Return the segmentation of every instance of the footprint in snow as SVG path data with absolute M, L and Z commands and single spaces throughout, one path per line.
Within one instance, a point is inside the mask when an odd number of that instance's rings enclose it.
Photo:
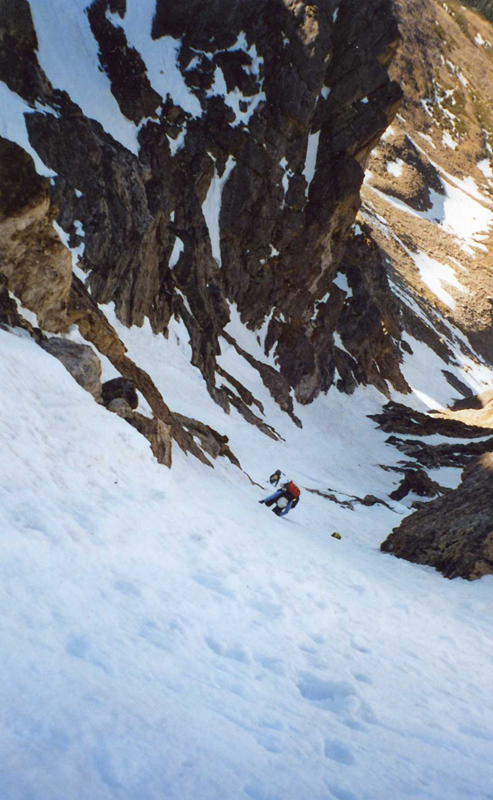
M 351 792 L 335 784 L 325 781 L 327 787 L 333 796 L 338 800 L 357 800 L 356 796 Z
M 193 578 L 198 584 L 217 594 L 233 599 L 237 596 L 230 588 L 226 587 L 218 576 L 211 573 L 199 573 L 193 576 Z
M 247 784 L 244 788 L 244 792 L 246 796 L 252 800 L 284 800 L 277 794 L 271 794 L 268 790 L 264 790 L 264 788 L 255 784 Z
M 236 645 L 232 647 L 225 647 L 211 637 L 205 637 L 205 642 L 211 651 L 216 655 L 244 663 L 251 663 L 251 659 L 247 651 L 243 647 L 242 645 Z
M 361 645 L 353 640 L 352 642 L 351 640 L 351 646 L 356 650 L 361 653 L 366 654 L 371 654 L 372 650 L 362 645 Z
M 255 739 L 259 745 L 269 752 L 278 753 L 282 752 L 282 745 L 277 736 L 270 734 L 259 733 L 255 735 Z
M 175 620 L 170 620 L 159 627 L 152 619 L 144 619 L 137 634 L 154 647 L 170 652 L 174 650 L 178 641 L 183 635 L 183 629 L 179 622 Z
M 82 636 L 73 636 L 68 639 L 65 649 L 67 655 L 81 660 L 97 667 L 109 675 L 110 671 L 109 668 L 98 658 L 92 653 L 90 640 Z
M 300 674 L 297 687 L 304 698 L 320 708 L 330 711 L 340 717 L 348 727 L 358 730 L 367 730 L 362 723 L 377 724 L 377 720 L 371 706 L 359 696 L 355 689 L 349 681 L 334 681 L 322 679 L 313 673 L 305 672 Z
M 269 670 L 278 675 L 282 676 L 286 675 L 286 667 L 284 662 L 280 658 L 276 657 L 272 657 L 263 655 L 255 656 L 255 660 L 265 669 Z
M 327 758 L 342 764 L 349 765 L 353 764 L 355 760 L 350 750 L 343 744 L 335 740 L 326 740 L 324 748 L 324 753 Z
M 114 582 L 114 588 L 121 593 L 128 596 L 135 597 L 141 597 L 141 592 L 136 586 L 129 582 L 124 580 L 119 580 Z
M 250 607 L 268 617 L 274 619 L 278 619 L 284 615 L 284 608 L 280 605 L 268 599 L 256 599 L 248 603 Z
M 354 678 L 360 682 L 367 683 L 365 684 L 373 685 L 373 681 L 370 677 L 363 673 L 353 673 Z

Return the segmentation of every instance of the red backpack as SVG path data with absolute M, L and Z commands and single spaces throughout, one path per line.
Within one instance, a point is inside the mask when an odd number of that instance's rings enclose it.
M 291 494 L 293 498 L 299 498 L 300 494 L 300 490 L 298 486 L 292 481 L 289 481 L 286 486 L 286 490 Z

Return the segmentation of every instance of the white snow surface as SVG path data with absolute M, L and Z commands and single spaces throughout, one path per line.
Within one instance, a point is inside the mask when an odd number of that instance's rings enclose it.
M 444 131 L 442 137 L 442 143 L 451 149 L 455 150 L 456 149 L 458 145 L 457 143 L 452 137 L 448 131 Z
M 184 244 L 182 240 L 179 236 L 176 236 L 169 262 L 170 269 L 174 267 L 178 262 L 180 256 L 184 249 Z
M 305 194 L 308 198 L 309 188 L 315 174 L 318 149 L 321 131 L 308 135 L 306 156 L 305 159 L 305 165 L 303 171 L 304 176 L 307 182 L 307 185 L 305 189 Z
M 227 161 L 222 175 L 219 177 L 216 166 L 214 166 L 214 175 L 210 185 L 205 199 L 202 208 L 209 232 L 211 243 L 212 253 L 219 266 L 221 266 L 220 233 L 220 220 L 222 193 L 225 184 L 236 163 L 234 157 L 230 155 Z
M 18 95 L 10 90 L 5 83 L 0 82 L 0 136 L 21 146 L 33 158 L 35 167 L 38 174 L 48 177 L 54 177 L 57 173 L 47 167 L 31 145 L 29 139 L 25 121 L 25 114 L 40 111 L 52 114 L 51 110 L 37 104 L 36 108 L 32 107 Z
M 65 232 L 57 222 L 53 222 L 53 226 L 64 244 L 70 251 L 72 259 L 72 270 L 84 284 L 89 274 L 85 272 L 79 266 L 79 261 L 82 257 L 85 249 L 85 243 L 83 242 L 76 247 L 70 247 L 69 240 L 70 239 L 69 234 Z M 79 220 L 74 220 L 74 226 L 78 234 L 83 237 L 85 235 L 82 224 Z
M 421 279 L 440 300 L 453 309 L 456 304 L 454 298 L 446 290 L 443 286 L 444 283 L 454 287 L 463 293 L 467 289 L 460 283 L 455 274 L 455 270 L 448 265 L 439 262 L 423 252 L 419 252 L 416 254 L 410 253 L 420 273 Z
M 216 65 L 214 76 L 214 83 L 206 96 L 221 96 L 226 104 L 234 111 L 235 119 L 231 127 L 236 127 L 241 123 L 247 126 L 251 117 L 260 104 L 266 100 L 266 96 L 263 90 L 263 78 L 261 74 L 264 63 L 263 58 L 258 55 L 255 44 L 248 47 L 245 32 L 240 32 L 234 45 L 223 52 L 230 52 L 243 51 L 251 57 L 251 64 L 243 68 L 256 78 L 260 90 L 254 96 L 246 96 L 236 87 L 228 92 L 224 73 L 220 67 Z M 245 110 L 241 109 L 240 104 L 246 106 Z
M 92 33 L 85 9 L 88 4 L 87 0 L 52 0 L 48 3 L 38 0 L 30 4 L 38 41 L 38 58 L 40 65 L 55 88 L 67 91 L 73 101 L 78 104 L 87 117 L 97 120 L 110 135 L 133 153 L 138 154 L 137 126 L 123 115 L 112 93 L 108 76 L 99 69 L 98 44 Z M 144 5 L 148 0 L 141 0 Z
M 493 179 L 493 170 L 491 164 L 490 158 L 486 158 L 477 162 L 477 167 L 483 174 L 487 179 Z
M 140 54 L 146 66 L 149 79 L 154 90 L 160 94 L 165 100 L 168 93 L 175 104 L 180 106 L 192 116 L 199 117 L 203 114 L 200 102 L 187 85 L 177 63 L 178 54 L 181 44 L 181 40 L 168 36 L 153 40 L 151 36 L 152 22 L 156 9 L 156 0 L 128 0 L 126 12 L 123 19 L 116 13 L 107 12 L 107 17 L 115 27 L 123 27 L 129 45 L 134 47 Z
M 398 158 L 394 161 L 390 161 L 386 163 L 386 170 L 395 177 L 400 177 L 402 174 L 402 170 L 404 163 L 402 159 Z
M 474 249 L 488 250 L 482 242 L 488 236 L 488 232 L 493 226 L 493 213 L 487 206 L 492 202 L 481 194 L 472 178 L 458 179 L 439 168 L 441 173 L 446 177 L 440 178 L 444 193 L 440 194 L 430 187 L 429 191 L 432 207 L 425 211 L 417 211 L 401 200 L 379 190 L 370 184 L 371 174 L 368 170 L 365 174 L 365 184 L 382 199 L 399 209 L 415 217 L 432 221 L 445 231 L 453 235 L 458 239 L 463 250 L 474 257 Z M 417 144 L 419 151 L 424 152 Z
M 199 800 L 369 800 L 415 796 L 435 800 L 487 799 L 492 791 L 488 768 L 493 738 L 493 702 L 491 694 L 492 577 L 473 583 L 446 580 L 434 571 L 379 553 L 378 545 L 409 509 L 403 504 L 345 509 L 305 489 L 331 490 L 341 499 L 371 493 L 386 499 L 399 478 L 378 465 L 396 465 L 401 457 L 366 415 L 379 411 L 384 400 L 373 388 L 359 388 L 351 398 L 334 391 L 307 407 L 294 406 L 305 427 L 300 431 L 276 406 L 254 370 L 230 347 L 223 349 L 222 364 L 264 403 L 266 418 L 286 440 L 273 442 L 243 420 L 234 409 L 227 416 L 211 399 L 197 370 L 190 366 L 190 347 L 184 323 L 173 321 L 168 339 L 153 334 L 149 325 L 126 330 L 108 306 L 103 309 L 139 365 L 150 371 L 172 409 L 198 417 L 227 435 L 244 468 L 265 490 L 251 484 L 244 474 L 219 458 L 213 470 L 175 449 L 172 471 L 156 464 L 146 440 L 121 419 L 95 403 L 60 364 L 20 331 L 0 331 L 0 390 L 2 394 L 0 512 L 3 547 L 1 563 L 2 620 L 1 749 L 0 797 L 10 800 L 124 799 Z M 451 385 L 434 381 L 440 360 L 424 344 L 411 341 L 415 356 L 406 355 L 405 373 L 417 390 L 438 387 L 437 405 L 451 401 Z M 302 487 L 301 504 L 282 520 L 256 502 L 267 494 L 266 477 L 279 466 Z M 243 328 L 235 311 L 228 329 L 254 357 L 266 361 L 255 332 Z M 414 395 L 417 408 L 427 403 Z

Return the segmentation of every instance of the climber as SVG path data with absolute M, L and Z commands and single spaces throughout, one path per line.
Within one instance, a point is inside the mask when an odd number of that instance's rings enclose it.
M 279 489 L 271 495 L 258 502 L 266 505 L 269 507 L 275 504 L 273 512 L 279 516 L 285 516 L 298 504 L 300 497 L 300 490 L 296 484 L 292 481 L 288 481 Z
M 279 469 L 278 469 L 271 475 L 269 479 L 269 483 L 275 486 L 277 486 L 280 480 L 282 473 L 283 472 Z

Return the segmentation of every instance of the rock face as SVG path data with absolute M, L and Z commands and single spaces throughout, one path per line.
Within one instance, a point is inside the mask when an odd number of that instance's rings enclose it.
M 36 34 L 27 1 L 23 0 L 12 15 L 0 14 L 0 24 L 7 33 L 0 42 L 0 78 L 30 105 L 37 101 L 54 113 L 33 109 L 25 116 L 30 142 L 48 167 L 57 173 L 47 199 L 47 183 L 40 178 L 38 215 L 50 216 L 47 204 L 60 208 L 58 221 L 74 246 L 81 243 L 79 222 L 84 232 L 84 253 L 80 263 L 95 303 L 114 302 L 119 319 L 128 325 L 141 325 L 147 316 L 155 332 L 166 331 L 172 314 L 182 317 L 188 329 L 193 349 L 192 363 L 202 372 L 212 397 L 226 409 L 239 400 L 217 384 L 217 355 L 229 316 L 228 303 L 235 302 L 244 322 L 255 329 L 270 315 L 266 347 L 277 352 L 276 395 L 309 402 L 332 385 L 336 367 L 343 376 L 340 388 L 349 390 L 357 382 L 372 382 L 385 391 L 388 380 L 403 389 L 399 366 L 399 324 L 385 297 L 382 269 L 378 281 L 368 278 L 366 259 L 349 258 L 353 284 L 359 286 L 357 308 L 370 299 L 358 334 L 358 314 L 344 311 L 345 296 L 332 283 L 344 250 L 344 242 L 360 204 L 359 193 L 367 156 L 394 116 L 402 97 L 399 85 L 390 81 L 386 72 L 400 39 L 389 0 L 303 1 L 217 0 L 211 3 L 158 0 L 148 42 L 168 35 L 180 39 L 176 62 L 188 99 L 180 104 L 152 84 L 144 50 L 140 54 L 133 45 L 124 2 L 93 0 L 86 15 L 99 49 L 99 69 L 105 72 L 123 115 L 138 126 L 138 154 L 128 151 L 43 74 L 36 55 Z M 334 347 L 333 336 L 341 316 L 355 356 Z M 66 253 L 59 277 L 66 282 L 69 268 Z M 273 376 L 263 369 L 262 378 L 273 387 Z M 66 298 L 68 284 L 56 295 Z
M 383 551 L 416 563 L 431 565 L 449 578 L 460 577 L 473 580 L 493 572 L 493 453 L 483 456 L 465 470 L 461 486 L 445 496 L 432 501 L 406 519 L 395 529 L 381 546 Z
M 101 377 L 102 371 L 101 362 L 91 347 L 56 337 L 52 337 L 41 342 L 39 346 L 59 360 L 82 388 L 89 392 L 97 402 L 101 402 Z
M 0 137 L 0 268 L 8 280 L 9 287 L 27 308 L 37 313 L 40 325 L 48 331 L 57 332 L 66 329 L 66 307 L 72 279 L 72 258 L 52 226 L 57 212 L 50 198 L 49 181 L 37 174 L 31 157 L 18 145 Z

